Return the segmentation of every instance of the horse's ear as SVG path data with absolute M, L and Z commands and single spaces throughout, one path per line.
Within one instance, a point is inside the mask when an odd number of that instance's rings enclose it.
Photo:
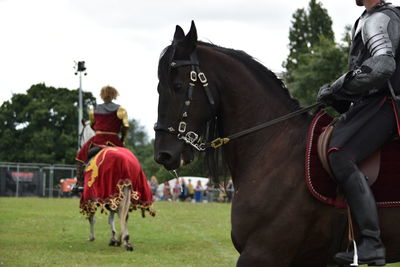
M 184 39 L 185 37 L 185 35 L 183 29 L 178 25 L 176 25 L 176 28 L 173 39 L 173 43 L 176 43 Z
M 197 37 L 198 39 L 196 27 L 194 22 L 192 19 L 190 31 L 188 33 L 185 37 L 183 41 L 183 46 L 188 53 L 191 53 L 195 48 L 197 44 Z

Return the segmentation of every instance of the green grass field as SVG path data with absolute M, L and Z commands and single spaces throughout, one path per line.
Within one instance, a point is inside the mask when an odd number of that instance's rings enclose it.
M 230 204 L 209 203 L 205 204 L 160 202 L 155 203 L 154 207 L 157 211 L 157 216 L 141 218 L 139 212 L 134 212 L 131 216 L 129 222 L 130 235 L 135 248 L 134 252 L 127 252 L 121 247 L 109 247 L 110 231 L 107 221 L 107 215 L 97 214 L 96 231 L 96 240 L 88 243 L 89 225 L 87 221 L 78 211 L 78 199 L 6 198 L 0 198 L 0 266 L 137 266 L 144 267 L 189 266 L 226 267 L 235 265 L 238 254 L 233 247 L 230 238 Z M 400 263 L 386 266 L 395 267 L 400 267 Z
M 79 199 L 0 198 L 0 266 L 139 266 L 143 267 L 170 266 L 234 266 L 238 255 L 233 246 L 230 239 L 230 205 L 213 203 L 207 204 L 159 202 L 155 203 L 154 207 L 157 211 L 157 217 L 147 216 L 143 219 L 138 212 L 133 212 L 130 217 L 128 225 L 131 239 L 135 248 L 134 252 L 127 252 L 121 247 L 109 247 L 110 231 L 106 215 L 98 213 L 95 231 L 97 240 L 88 243 L 89 225 L 85 218 L 78 213 Z

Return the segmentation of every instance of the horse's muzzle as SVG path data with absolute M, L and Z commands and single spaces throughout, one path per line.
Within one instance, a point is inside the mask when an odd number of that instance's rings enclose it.
M 163 165 L 167 170 L 171 170 L 178 169 L 180 165 L 180 159 L 173 156 L 172 153 L 165 151 L 161 152 L 158 152 L 155 157 L 155 161 L 159 164 Z

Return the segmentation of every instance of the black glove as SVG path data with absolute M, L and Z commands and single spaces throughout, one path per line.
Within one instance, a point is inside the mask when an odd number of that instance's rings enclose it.
M 320 88 L 318 93 L 317 96 L 317 102 L 320 103 L 321 103 L 326 106 L 330 106 L 333 104 L 334 98 L 332 87 L 330 85 L 326 84 Z
M 347 72 L 340 77 L 330 85 L 325 85 L 321 87 L 318 93 L 317 98 L 317 102 L 324 104 L 327 106 L 332 106 L 336 101 L 341 100 L 348 100 L 346 99 L 342 99 L 341 95 L 346 82 L 352 74 L 352 72 Z

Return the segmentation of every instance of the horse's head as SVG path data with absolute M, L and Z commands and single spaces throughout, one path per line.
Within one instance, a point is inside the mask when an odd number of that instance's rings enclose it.
M 181 163 L 188 164 L 193 158 L 193 148 L 201 151 L 205 149 L 205 136 L 207 122 L 211 120 L 215 114 L 218 94 L 215 91 L 215 85 L 208 81 L 205 75 L 201 70 L 202 64 L 198 60 L 197 31 L 193 21 L 190 30 L 186 36 L 181 27 L 176 26 L 176 30 L 174 35 L 172 44 L 165 49 L 160 57 L 158 71 L 159 82 L 158 87 L 159 98 L 158 111 L 158 118 L 155 128 L 156 133 L 155 146 L 155 160 L 169 170 L 178 168 Z M 214 91 L 210 91 L 213 86 Z

